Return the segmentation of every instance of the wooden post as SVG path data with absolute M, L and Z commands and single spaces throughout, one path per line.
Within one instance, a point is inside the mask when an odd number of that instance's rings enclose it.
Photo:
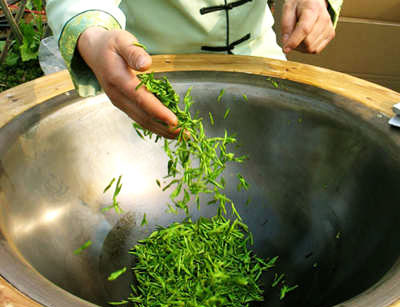
M 9 48 L 12 42 L 13 33 L 10 29 L 7 35 L 6 42 L 3 50 L 0 56 L 0 65 L 3 63 L 8 53 Z M 18 11 L 15 19 L 15 23 L 18 24 L 23 15 L 27 0 L 22 0 L 20 4 L 20 7 Z M 6 0 L 2 0 L 0 1 L 4 1 Z M 19 28 L 17 24 L 18 30 Z
M 23 39 L 23 36 L 15 20 L 12 15 L 10 9 L 9 11 L 8 5 L 6 0 L 0 0 L 0 4 L 3 11 L 9 23 L 11 28 L 15 35 L 19 43 L 22 43 Z

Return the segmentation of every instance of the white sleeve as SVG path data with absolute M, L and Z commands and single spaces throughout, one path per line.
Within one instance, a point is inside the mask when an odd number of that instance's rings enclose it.
M 123 30 L 125 29 L 126 19 L 125 15 L 119 8 L 119 3 L 122 1 L 102 0 L 47 0 L 46 11 L 49 25 L 52 30 L 55 37 L 59 39 L 64 27 L 68 22 L 70 20 L 81 13 L 89 11 L 102 11 L 107 13 L 114 17 L 118 22 Z

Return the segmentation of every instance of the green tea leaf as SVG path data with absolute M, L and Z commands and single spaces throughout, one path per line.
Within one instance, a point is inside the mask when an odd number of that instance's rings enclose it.
M 283 279 L 285 275 L 286 274 L 279 274 L 281 275 L 275 274 L 274 280 L 272 286 L 273 287 L 277 286 Z
M 92 241 L 90 240 L 89 240 L 86 242 L 80 247 L 74 251 L 74 254 L 78 255 L 79 254 L 90 246 L 92 245 Z
M 298 285 L 297 285 L 290 287 L 286 286 L 288 285 L 284 285 L 281 289 L 280 299 L 282 300 L 286 295 L 288 292 L 292 291 L 297 288 L 298 288 Z
M 139 131 L 143 128 L 141 126 L 136 123 L 133 123 L 133 126 L 137 134 L 140 138 L 144 139 L 144 137 L 142 133 Z
M 211 125 L 214 125 L 214 120 L 211 112 L 209 112 L 209 116 Z
M 145 50 L 147 50 L 147 47 L 144 45 L 138 42 L 134 42 L 133 45 L 143 48 Z
M 108 302 L 108 304 L 113 305 L 125 305 L 129 303 L 130 302 L 126 300 L 122 300 L 118 302 Z
M 217 102 L 220 102 L 221 101 L 223 94 L 224 96 L 225 91 L 226 90 L 222 89 L 221 90 L 217 98 Z
M 141 223 L 141 226 L 147 225 L 148 223 L 146 217 L 146 213 L 144 213 Z
M 124 267 L 123 268 L 114 272 L 109 275 L 108 280 L 111 281 L 115 280 L 120 276 L 128 270 L 126 269 L 128 268 Z
M 249 187 L 249 185 L 245 179 L 242 175 L 238 173 L 237 176 L 239 180 L 238 187 L 237 185 L 237 190 L 240 191 L 243 189 L 247 191 Z
M 111 187 L 115 181 L 115 178 L 112 178 L 111 182 L 107 185 L 103 192 L 104 193 L 106 193 Z
M 224 119 L 228 119 L 227 118 L 230 112 L 230 108 L 228 108 L 225 113 L 224 115 Z
M 100 210 L 103 212 L 105 212 L 111 209 L 114 209 L 117 214 L 121 214 L 123 211 L 118 202 L 117 197 L 119 194 L 121 190 L 122 186 L 121 181 L 122 176 L 121 174 L 118 178 L 117 183 L 116 183 L 113 195 L 113 204 L 109 206 L 105 207 Z M 109 184 L 104 190 L 103 193 L 104 193 L 110 189 L 115 181 L 115 178 L 113 178 Z

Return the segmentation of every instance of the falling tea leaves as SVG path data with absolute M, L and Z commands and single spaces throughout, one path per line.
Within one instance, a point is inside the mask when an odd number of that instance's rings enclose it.
M 90 240 L 88 240 L 88 241 L 83 244 L 83 245 L 74 251 L 74 254 L 78 255 L 79 254 L 90 246 L 92 245 L 92 241 Z
M 118 177 L 118 178 L 113 195 L 113 204 L 109 206 L 102 208 L 101 212 L 105 212 L 109 210 L 114 208 L 115 212 L 118 214 L 122 213 L 123 211 L 120 207 L 118 200 L 117 202 L 117 197 L 121 191 L 122 185 L 121 181 L 122 175 Z M 109 184 L 104 190 L 104 193 L 106 193 L 112 186 L 115 181 L 115 178 L 113 178 Z

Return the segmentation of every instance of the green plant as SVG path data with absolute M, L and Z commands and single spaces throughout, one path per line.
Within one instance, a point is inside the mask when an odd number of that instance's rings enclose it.
M 22 43 L 19 43 L 15 40 L 13 40 L 9 48 L 8 55 L 5 62 L 8 66 L 15 66 L 19 60 L 26 62 L 32 60 L 36 60 L 38 56 L 39 47 L 41 38 L 44 36 L 44 24 L 42 19 L 42 15 L 37 13 L 43 10 L 42 0 L 31 0 L 27 2 L 26 7 L 29 11 L 32 16 L 28 19 L 22 19 L 19 24 L 20 29 L 23 35 L 23 39 Z M 0 44 L 0 49 L 4 49 L 4 42 L 3 44 L 3 48 Z
M 31 12 L 30 15 L 26 15 L 27 19 L 23 19 L 20 23 L 20 28 L 23 35 L 23 40 L 20 45 L 15 39 L 10 44 L 7 56 L 0 67 L 0 91 L 13 87 L 25 82 L 35 79 L 43 74 L 38 63 L 38 52 L 41 38 L 43 37 L 45 30 L 45 25 L 42 19 L 42 15 L 37 12 L 43 11 L 43 5 L 42 0 L 32 0 L 27 2 L 26 8 Z M 0 50 L 2 53 L 5 46 L 5 41 L 0 41 Z
M 0 65 L 0 92 L 7 89 L 11 88 L 20 84 L 40 77 L 43 73 L 39 65 L 37 60 L 31 60 L 26 62 L 18 61 L 14 66 L 4 65 Z

